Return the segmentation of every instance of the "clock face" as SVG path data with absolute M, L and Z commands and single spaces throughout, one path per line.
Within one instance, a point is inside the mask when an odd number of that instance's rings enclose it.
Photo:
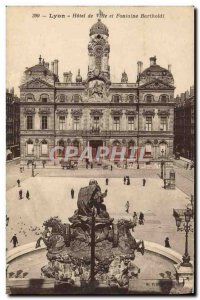
M 96 48 L 95 46 L 95 52 L 96 56 L 102 56 L 103 52 L 103 50 L 101 46 L 97 46 Z

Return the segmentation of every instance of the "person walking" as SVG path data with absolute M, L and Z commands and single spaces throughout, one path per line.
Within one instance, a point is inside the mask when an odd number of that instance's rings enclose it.
M 139 223 L 140 225 L 144 225 L 144 215 L 141 211 L 139 217 Z
M 74 189 L 72 187 L 71 192 L 71 198 L 74 199 Z
M 29 200 L 30 199 L 30 195 L 28 189 L 26 193 L 26 198 Z
M 127 176 L 127 185 L 130 185 L 130 178 L 131 177 Z
M 19 188 L 20 186 L 20 180 L 18 178 L 17 182 Z
M 143 186 L 147 185 L 146 184 L 146 179 L 144 177 L 143 182 Z
M 133 222 L 135 225 L 136 227 L 138 218 L 137 215 L 137 214 L 134 210 L 133 217 Z
M 171 248 L 169 241 L 169 239 L 170 238 L 166 237 L 165 242 L 165 247 L 170 248 Z
M 111 172 L 113 170 L 113 166 L 111 164 Z
M 130 213 L 129 212 L 130 205 L 128 200 L 125 205 L 125 209 L 126 213 Z
M 19 198 L 20 200 L 23 199 L 22 194 L 22 189 L 20 189 L 19 192 Z
M 126 176 L 124 176 L 124 186 L 126 183 Z
M 106 178 L 106 185 L 108 185 L 109 180 L 110 179 Z
M 18 240 L 16 235 L 15 233 L 10 242 L 13 242 L 13 248 L 17 246 L 18 242 Z

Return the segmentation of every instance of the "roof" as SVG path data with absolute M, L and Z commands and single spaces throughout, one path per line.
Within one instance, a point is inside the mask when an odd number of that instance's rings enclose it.
M 99 18 L 98 22 L 93 25 L 90 30 L 90 35 L 97 34 L 103 34 L 109 36 L 109 31 L 107 27 L 105 27 L 107 26 L 103 24 Z
M 32 72 L 44 72 L 45 71 L 49 73 L 53 73 L 51 71 L 42 64 L 38 64 L 36 65 L 31 67 L 26 70 L 25 72 L 31 71 Z

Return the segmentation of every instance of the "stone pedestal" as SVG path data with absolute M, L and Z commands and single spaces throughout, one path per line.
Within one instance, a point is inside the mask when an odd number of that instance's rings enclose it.
M 175 266 L 177 278 L 179 284 L 183 284 L 184 288 L 186 288 L 191 289 L 191 293 L 193 290 L 193 284 L 194 286 L 193 277 L 194 273 L 193 269 L 193 265 L 192 264 L 187 266 L 185 266 L 181 263 L 177 265 L 175 265 Z

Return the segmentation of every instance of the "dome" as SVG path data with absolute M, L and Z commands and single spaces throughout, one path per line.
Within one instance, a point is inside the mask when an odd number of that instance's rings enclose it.
M 140 73 L 140 78 L 144 84 L 144 82 L 148 82 L 152 80 L 159 79 L 166 82 L 170 84 L 174 84 L 174 80 L 171 70 L 167 69 L 162 67 L 156 63 L 156 58 L 155 56 L 150 58 L 150 66 Z
M 103 34 L 107 36 L 109 36 L 108 29 L 101 21 L 99 18 L 98 22 L 93 25 L 90 30 L 90 35 L 99 34 Z

